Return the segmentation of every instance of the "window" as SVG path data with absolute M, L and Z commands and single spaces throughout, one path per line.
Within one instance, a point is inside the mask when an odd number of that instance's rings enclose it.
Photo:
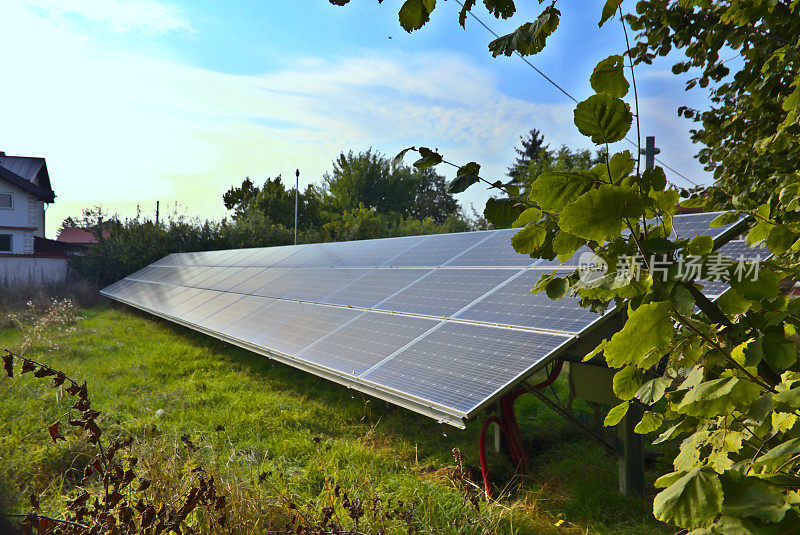
M 9 209 L 13 208 L 13 194 L 9 193 L 0 193 L 0 208 L 4 208 Z
M 11 252 L 12 248 L 12 234 L 0 234 L 0 252 Z

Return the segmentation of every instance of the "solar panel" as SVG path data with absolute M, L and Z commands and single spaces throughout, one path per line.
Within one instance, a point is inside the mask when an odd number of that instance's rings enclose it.
M 273 358 L 457 426 L 554 358 L 604 317 L 579 306 L 577 299 L 569 296 L 557 301 L 529 291 L 543 274 L 559 268 L 572 270 L 579 262 L 580 250 L 567 264 L 536 259 L 515 253 L 510 243 L 516 228 L 479 232 L 304 245 L 172 254 L 104 289 L 103 294 Z M 673 227 L 682 238 L 708 232 L 721 241 L 739 230 L 740 224 L 712 230 L 707 226 L 717 214 L 676 215 Z M 737 242 L 720 248 L 733 257 L 756 252 Z M 715 298 L 728 288 L 725 283 L 706 282 L 705 294 Z
M 483 322 L 530 327 L 546 330 L 551 330 L 577 334 L 597 320 L 600 316 L 580 306 L 578 297 L 566 296 L 560 300 L 551 300 L 545 292 L 531 293 L 531 289 L 545 272 L 538 270 L 527 270 L 505 284 L 499 287 L 455 317 Z
M 439 321 L 402 315 L 373 312 L 368 311 L 363 313 L 327 336 L 322 338 L 299 353 L 298 357 L 346 374 L 357 376 L 382 361 L 437 325 Z M 369 344 L 365 344 L 363 340 L 369 340 Z
M 468 414 L 516 378 L 522 376 L 556 349 L 569 341 L 571 337 L 539 333 L 529 333 L 507 329 L 454 323 L 445 323 L 442 327 L 433 331 L 411 346 L 364 374 L 362 378 L 390 389 L 403 392 L 441 406 L 450 407 L 464 415 Z

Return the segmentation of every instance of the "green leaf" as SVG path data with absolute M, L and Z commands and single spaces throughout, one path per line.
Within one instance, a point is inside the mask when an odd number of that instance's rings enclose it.
M 692 238 L 686 246 L 684 251 L 688 255 L 706 255 L 712 253 L 714 246 L 714 241 L 712 237 L 707 235 L 699 235 Z
M 800 107 L 800 84 L 797 84 L 793 92 L 783 101 L 782 105 L 782 109 L 787 112 L 793 109 Z
M 663 170 L 659 165 L 651 169 L 646 169 L 642 174 L 642 180 L 643 186 L 648 186 L 657 191 L 662 191 L 666 188 L 667 182 L 666 176 Z M 677 204 L 677 198 L 673 206 Z
M 724 496 L 723 514 L 735 517 L 754 517 L 766 522 L 780 522 L 790 508 L 788 497 L 781 488 L 754 477 L 748 477 L 731 469 L 721 477 Z
M 795 438 L 783 442 L 777 445 L 756 459 L 752 465 L 756 468 L 762 468 L 768 471 L 773 471 L 785 464 L 791 458 L 797 454 L 800 450 L 800 438 Z
M 689 390 L 680 403 L 673 407 L 676 412 L 702 418 L 709 418 L 719 415 L 728 415 L 734 410 L 739 410 L 747 407 L 760 395 L 760 387 L 746 380 L 741 380 L 736 377 L 724 377 L 703 382 Z
M 578 237 L 563 231 L 556 234 L 553 240 L 552 248 L 555 253 L 557 253 L 559 260 L 564 261 L 572 257 L 576 250 L 586 243 L 587 241 Z
M 772 231 L 776 227 L 772 223 L 765 221 L 761 221 L 751 228 L 746 238 L 747 243 L 754 244 L 767 239 Z
M 670 292 L 670 300 L 678 311 L 681 314 L 685 316 L 691 316 L 695 305 L 695 301 L 694 298 L 688 289 L 682 284 L 676 284 Z
M 400 24 L 406 31 L 410 33 L 415 30 L 420 29 L 424 24 L 428 22 L 430 14 L 435 6 L 435 0 L 406 0 L 399 11 L 399 18 Z
M 737 315 L 746 312 L 752 305 L 754 301 L 745 298 L 734 289 L 730 289 L 717 300 L 717 303 L 722 311 L 724 313 L 728 315 Z
M 608 341 L 604 339 L 591 351 L 583 357 L 582 362 L 586 362 L 592 360 L 596 356 L 603 351 Z
M 613 393 L 620 399 L 626 401 L 631 400 L 634 396 L 637 390 L 641 387 L 643 375 L 641 371 L 635 366 L 628 365 L 624 367 L 615 374 L 613 378 Z
M 530 198 L 545 210 L 559 212 L 566 206 L 583 194 L 589 191 L 598 179 L 594 174 L 588 171 L 553 171 L 542 173 L 532 184 Z
M 632 171 L 635 166 L 636 162 L 632 157 L 630 151 L 626 150 L 625 151 L 616 153 L 609 159 L 608 164 L 600 164 L 594 169 L 600 169 L 603 175 L 612 183 L 617 184 Z
M 664 418 L 662 414 L 649 411 L 645 411 L 640 422 L 634 427 L 634 432 L 638 434 L 648 434 L 657 430 L 662 425 Z
M 622 56 L 618 55 L 613 55 L 601 61 L 596 65 L 590 78 L 590 82 L 593 89 L 598 93 L 606 93 L 614 97 L 620 98 L 626 95 L 629 88 L 629 84 L 624 75 L 624 64 Z
M 692 198 L 686 199 L 680 202 L 680 206 L 684 208 L 704 208 L 708 201 L 708 199 L 704 198 L 697 198 Z
M 629 405 L 629 401 L 624 401 L 624 402 L 612 408 L 609 412 L 604 420 L 604 426 L 610 427 L 619 424 L 628 411 Z
M 670 303 L 662 301 L 643 305 L 630 312 L 627 320 L 623 328 L 612 336 L 605 348 L 605 354 L 607 362 L 610 367 L 617 368 L 627 364 L 637 365 L 650 351 L 666 346 L 673 339 L 675 332 L 673 321 L 670 316 Z
M 512 16 L 516 10 L 515 5 L 513 0 L 484 0 L 484 4 L 489 12 L 496 18 L 501 18 L 506 19 Z
M 786 225 L 780 225 L 773 228 L 770 232 L 766 240 L 766 247 L 775 255 L 781 255 L 792 247 L 796 237 Z
M 465 28 L 466 19 L 469 12 L 474 6 L 477 0 L 464 0 L 462 5 L 462 9 L 460 10 L 459 15 L 458 21 L 462 28 Z
M 480 165 L 475 162 L 469 162 L 458 169 L 456 176 L 453 180 L 448 183 L 447 187 L 447 191 L 452 194 L 463 192 L 470 186 L 479 181 Z
M 668 487 L 683 477 L 687 472 L 685 471 L 676 471 L 674 472 L 668 473 L 661 476 L 654 482 L 654 488 L 664 488 Z
M 417 150 L 416 149 L 415 147 L 409 147 L 400 151 L 394 158 L 392 162 L 393 165 L 396 166 L 401 164 L 406 153 L 413 150 Z
M 570 233 L 576 236 L 601 243 L 606 240 L 618 236 L 625 227 L 624 218 L 637 218 L 643 215 L 645 211 L 645 205 L 642 199 L 632 188 L 604 185 L 583 195 L 562 210 L 560 222 L 562 230 Z
M 645 382 L 635 393 L 635 397 L 645 404 L 650 405 L 657 402 L 661 399 L 672 382 L 672 379 L 665 377 L 661 377 Z
M 726 226 L 734 223 L 739 220 L 740 217 L 738 212 L 726 212 L 716 217 L 710 224 L 713 228 Z
M 653 507 L 654 516 L 659 520 L 686 529 L 690 529 L 710 524 L 722 510 L 723 496 L 722 485 L 717 474 L 710 470 L 696 468 L 689 471 L 657 495 L 654 500 Z
M 530 254 L 542 246 L 547 236 L 547 232 L 545 228 L 535 224 L 528 224 L 513 236 L 511 240 L 514 250 L 521 254 Z
M 510 227 L 523 211 L 525 207 L 513 199 L 498 199 L 490 198 L 487 201 L 484 211 L 484 215 L 488 221 L 498 228 L 506 228 Z
M 755 300 L 765 299 L 777 296 L 780 292 L 779 284 L 783 277 L 781 273 L 764 269 L 760 269 L 757 280 L 751 280 L 747 277 L 740 281 L 735 277 L 731 277 L 730 284 L 743 298 Z
M 544 9 L 535 21 L 526 23 L 517 28 L 513 33 L 500 37 L 489 43 L 489 48 L 494 58 L 500 55 L 510 56 L 516 52 L 523 56 L 535 54 L 542 50 L 545 46 L 547 37 L 555 31 L 559 23 L 560 11 L 552 5 Z
M 433 151 L 426 147 L 420 147 L 418 151 L 422 157 L 413 163 L 414 166 L 419 169 L 424 169 L 433 167 L 441 163 L 443 159 L 441 155 Z
M 577 105 L 574 112 L 574 123 L 582 134 L 590 137 L 595 144 L 613 143 L 624 138 L 631 126 L 633 118 L 629 105 L 620 99 L 605 93 L 601 93 L 592 96 Z
M 547 285 L 545 291 L 549 298 L 555 300 L 559 300 L 565 296 L 569 288 L 569 281 L 565 278 L 553 278 Z
M 535 207 L 531 207 L 524 210 L 511 226 L 514 228 L 518 228 L 523 227 L 529 223 L 536 222 L 542 217 L 542 211 Z
M 621 4 L 623 0 L 607 0 L 604 5 L 601 15 L 601 19 L 597 25 L 601 28 L 603 24 L 613 16 Z
M 783 335 L 775 333 L 767 333 L 762 338 L 762 345 L 764 358 L 773 370 L 780 372 L 789 368 L 797 361 L 797 353 L 798 349 L 794 342 L 786 339 Z

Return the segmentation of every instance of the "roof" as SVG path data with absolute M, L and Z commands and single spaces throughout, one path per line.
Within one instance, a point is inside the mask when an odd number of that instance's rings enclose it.
M 59 233 L 57 237 L 57 241 L 62 242 L 78 244 L 95 244 L 98 240 L 91 232 L 77 227 L 64 227 Z
M 56 197 L 51 185 L 45 159 L 38 157 L 7 156 L 4 152 L 0 152 L 0 179 L 12 184 L 21 189 L 33 195 L 43 202 L 52 203 Z
M 67 243 L 35 236 L 34 239 L 34 255 L 44 257 L 66 258 L 67 257 L 82 254 L 86 252 L 86 246 L 79 244 Z

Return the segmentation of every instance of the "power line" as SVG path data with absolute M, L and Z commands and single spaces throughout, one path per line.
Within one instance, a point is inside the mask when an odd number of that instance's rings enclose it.
M 579 102 L 576 98 L 517 51 L 515 49 L 514 54 L 529 66 L 536 72 L 570 99 L 577 104 Z M 654 159 L 664 167 L 691 184 L 695 186 L 701 186 L 695 182 L 665 163 L 659 157 Z M 466 13 L 497 39 L 500 36 L 494 31 L 470 10 Z M 639 145 L 635 142 L 627 137 L 623 138 L 638 149 Z M 461 0 L 455 0 L 463 9 L 464 5 Z

